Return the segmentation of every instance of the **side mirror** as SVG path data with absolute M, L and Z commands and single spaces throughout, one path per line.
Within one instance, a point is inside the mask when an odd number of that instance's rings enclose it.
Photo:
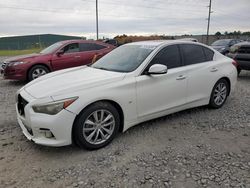
M 153 74 L 151 75 L 156 74 L 166 74 L 168 69 L 167 70 L 167 66 L 160 64 L 155 64 L 153 65 L 149 68 L 148 73 L 149 75 Z
M 64 50 L 62 49 L 61 49 L 57 52 L 56 53 L 56 54 L 58 57 L 64 54 Z

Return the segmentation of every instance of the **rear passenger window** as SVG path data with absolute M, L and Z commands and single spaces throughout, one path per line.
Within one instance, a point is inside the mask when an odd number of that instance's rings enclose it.
M 212 61 L 214 56 L 214 52 L 211 50 L 205 47 L 203 47 L 204 52 L 206 57 L 206 61 Z
M 100 50 L 106 48 L 106 46 L 101 45 L 93 43 L 80 43 L 80 51 L 91 51 Z
M 90 43 L 80 43 L 80 51 L 92 51 L 93 49 L 93 45 Z
M 96 44 L 94 44 L 95 51 L 96 50 L 100 50 L 105 48 L 107 47 L 102 45 Z
M 182 44 L 180 45 L 183 53 L 185 64 L 186 65 L 190 65 L 204 62 L 208 61 L 206 59 L 205 53 L 204 55 L 203 47 L 199 45 L 187 44 Z
M 160 64 L 165 65 L 169 68 L 168 69 L 179 67 L 181 66 L 181 59 L 178 46 L 176 45 L 172 45 L 164 48 L 157 54 L 151 62 L 150 65 L 156 64 Z

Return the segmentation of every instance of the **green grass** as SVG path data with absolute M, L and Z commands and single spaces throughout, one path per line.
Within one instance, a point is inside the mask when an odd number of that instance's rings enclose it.
M 0 50 L 0 56 L 10 56 L 23 55 L 27 54 L 36 53 L 41 51 L 41 49 L 27 49 L 25 50 Z

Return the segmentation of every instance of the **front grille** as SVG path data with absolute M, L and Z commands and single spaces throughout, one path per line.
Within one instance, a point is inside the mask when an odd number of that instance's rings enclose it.
M 23 98 L 22 97 L 19 93 L 18 97 L 18 101 L 17 105 L 18 111 L 21 116 L 25 116 L 25 111 L 24 110 L 25 106 L 29 103 Z

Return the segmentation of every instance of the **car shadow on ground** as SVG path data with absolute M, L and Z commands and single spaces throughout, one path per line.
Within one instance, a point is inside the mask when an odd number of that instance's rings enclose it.
M 201 107 L 197 107 L 190 109 L 185 110 L 171 114 L 162 117 L 147 121 L 144 122 L 136 125 L 130 128 L 126 131 L 123 133 L 119 133 L 111 143 L 107 146 L 98 150 L 88 150 L 81 148 L 74 144 L 68 146 L 58 147 L 52 147 L 36 145 L 36 144 L 30 142 L 30 146 L 35 150 L 41 152 L 39 153 L 47 154 L 51 157 L 55 156 L 55 157 L 59 154 L 63 155 L 69 153 L 79 154 L 101 152 L 105 151 L 109 148 L 112 147 L 116 147 L 117 142 L 122 142 L 128 135 L 136 137 L 137 133 L 141 131 L 143 131 L 147 132 L 147 130 L 152 129 L 156 129 L 161 128 L 162 124 L 166 124 L 170 123 L 172 127 L 173 126 L 176 126 L 173 128 L 177 128 L 176 125 L 172 125 L 171 121 L 189 116 L 192 116 L 205 111 L 211 111 L 215 109 L 212 109 L 207 106 L 199 106 Z M 182 126 L 182 121 L 179 126 Z
M 25 81 L 18 81 L 11 80 L 4 82 L 5 85 L 14 86 L 20 86 L 21 87 L 27 84 L 29 82 Z
M 248 81 L 246 80 L 250 81 L 250 75 L 239 75 L 238 79 L 241 80 Z

